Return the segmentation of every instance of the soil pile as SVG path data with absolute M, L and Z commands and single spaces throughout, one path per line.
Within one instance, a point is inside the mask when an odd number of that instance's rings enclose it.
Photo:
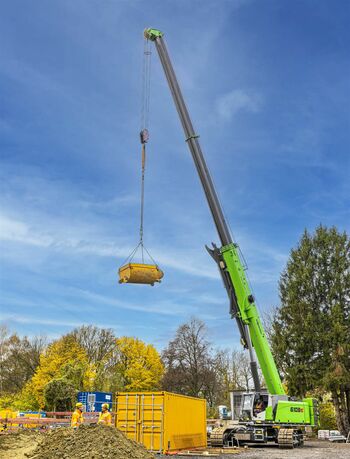
M 28 458 L 37 459 L 82 459 L 86 458 L 93 459 L 154 459 L 154 455 L 150 454 L 143 446 L 129 439 L 114 427 L 95 425 L 82 425 L 76 430 L 69 428 L 57 428 L 41 436 L 41 439 L 36 449 L 31 453 L 27 455 Z
M 0 459 L 23 459 L 27 458 L 30 453 L 36 448 L 39 441 L 42 435 L 41 433 L 33 430 L 19 430 L 21 431 L 10 433 L 3 432 L 0 436 Z

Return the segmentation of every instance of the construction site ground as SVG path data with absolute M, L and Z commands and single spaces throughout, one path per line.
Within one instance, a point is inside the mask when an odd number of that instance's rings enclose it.
M 306 441 L 303 447 L 290 450 L 282 450 L 274 446 L 269 446 L 262 448 L 257 448 L 251 447 L 244 454 L 244 459 L 295 459 L 346 459 L 350 459 L 350 444 L 338 443 L 332 443 L 328 441 Z
M 336 458 L 350 459 L 350 444 L 339 444 L 326 441 L 307 441 L 303 447 L 292 450 L 282 450 L 275 446 L 240 448 L 235 450 L 231 450 L 229 454 L 222 453 L 217 450 L 207 450 L 207 452 L 197 454 L 193 452 L 180 454 L 175 456 L 150 454 L 143 447 L 128 439 L 114 428 L 97 426 L 93 427 L 80 427 L 77 432 L 69 428 L 60 428 L 47 432 L 40 432 L 32 430 L 24 430 L 14 433 L 0 435 L 0 459 L 82 459 L 86 458 L 93 459 L 147 459 L 176 457 L 181 458 L 202 459 L 206 457 L 215 457 L 225 459 L 235 458 L 250 459 L 328 459 Z
M 326 441 L 306 441 L 303 447 L 291 450 L 285 449 L 286 450 L 280 449 L 276 446 L 272 445 L 261 447 L 249 446 L 251 447 L 238 449 L 232 454 L 226 454 L 224 453 L 212 456 L 210 452 L 206 455 L 196 455 L 192 453 L 191 455 L 175 456 L 173 457 L 193 459 L 203 459 L 206 457 L 210 457 L 224 459 L 297 459 L 350 459 L 350 444 L 338 443 L 333 443 Z M 161 459 L 169 458 L 169 456 L 163 455 Z

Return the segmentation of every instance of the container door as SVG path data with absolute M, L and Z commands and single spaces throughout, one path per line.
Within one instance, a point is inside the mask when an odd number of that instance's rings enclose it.
M 137 394 L 133 393 L 119 393 L 117 396 L 116 411 L 116 427 L 124 433 L 127 437 L 144 445 L 148 451 L 161 452 L 163 443 L 163 401 L 164 399 L 162 394 L 142 393 Z
M 164 414 L 164 398 L 163 394 L 151 393 L 146 393 L 141 395 L 139 401 L 140 405 L 139 440 L 149 451 L 158 452 L 163 452 Z
M 116 427 L 125 434 L 128 438 L 138 442 L 138 429 L 137 429 L 139 414 L 138 415 L 139 409 L 138 396 L 134 394 L 125 394 L 118 394 L 117 398 L 116 407 Z

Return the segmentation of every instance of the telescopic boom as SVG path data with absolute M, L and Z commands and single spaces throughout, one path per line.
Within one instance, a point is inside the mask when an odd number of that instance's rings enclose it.
M 194 129 L 186 106 L 168 53 L 163 38 L 163 32 L 151 28 L 144 31 L 145 38 L 154 42 L 156 46 L 185 134 L 185 139 L 189 147 L 207 199 L 222 246 L 218 249 L 214 244 L 208 251 L 217 263 L 230 300 L 230 309 L 231 317 L 235 318 L 241 335 L 242 344 L 249 350 L 250 354 L 252 373 L 256 392 L 261 391 L 253 349 L 254 348 L 268 389 L 271 394 L 284 395 L 285 393 L 257 310 L 239 254 L 238 246 L 233 240 L 228 227 L 199 143 L 198 136 Z

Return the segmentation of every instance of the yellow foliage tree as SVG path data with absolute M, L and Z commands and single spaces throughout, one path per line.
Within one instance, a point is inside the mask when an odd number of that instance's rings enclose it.
M 88 363 L 87 357 L 85 352 L 72 335 L 66 335 L 49 345 L 45 353 L 40 356 L 40 363 L 32 378 L 27 384 L 22 392 L 21 397 L 24 405 L 39 409 L 44 407 L 45 403 L 44 396 L 44 389 L 47 384 L 54 379 L 64 376 L 69 380 L 73 379 L 72 383 L 77 389 L 84 390 L 90 390 L 94 377 L 94 372 L 92 367 Z
M 159 389 L 161 379 L 164 372 L 164 368 L 159 354 L 153 345 L 147 344 L 137 338 L 129 337 L 121 337 L 116 340 L 117 354 L 117 360 L 116 371 L 118 372 L 121 383 L 120 389 L 128 391 L 137 391 L 154 390 Z

